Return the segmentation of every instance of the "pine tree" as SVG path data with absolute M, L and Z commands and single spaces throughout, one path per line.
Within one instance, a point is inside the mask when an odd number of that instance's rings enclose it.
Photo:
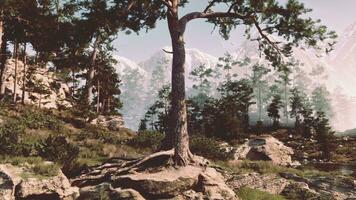
M 291 55 L 293 47 L 305 45 L 309 47 L 319 46 L 317 42 L 335 38 L 335 32 L 327 32 L 325 26 L 320 26 L 317 21 L 304 17 L 310 10 L 305 8 L 303 4 L 296 1 L 288 1 L 285 6 L 280 5 L 277 1 L 271 0 L 267 1 L 255 1 L 245 0 L 236 2 L 235 0 L 219 1 L 208 1 L 204 10 L 195 12 L 190 12 L 179 18 L 180 7 L 187 5 L 188 0 L 163 0 L 159 1 L 145 0 L 144 3 L 141 1 L 132 1 L 132 14 L 139 12 L 144 16 L 149 16 L 148 23 L 152 28 L 156 20 L 166 18 L 168 25 L 172 43 L 172 52 L 173 56 L 172 69 L 172 125 L 170 129 L 170 133 L 166 135 L 168 144 L 161 145 L 169 149 L 175 147 L 175 153 L 173 161 L 177 165 L 185 165 L 194 160 L 189 149 L 189 138 L 187 128 L 187 115 L 185 89 L 185 47 L 184 36 L 187 24 L 192 21 L 198 19 L 204 19 L 219 29 L 219 33 L 223 38 L 228 39 L 230 31 L 242 24 L 249 27 L 246 32 L 248 38 L 258 41 L 261 50 L 269 61 L 276 67 L 280 66 L 283 61 L 283 56 L 287 57 Z M 257 38 L 252 38 L 250 32 L 253 28 L 258 31 L 259 35 Z M 275 34 L 280 36 L 281 41 L 273 41 L 270 36 Z M 216 8 L 227 7 L 226 10 L 214 11 Z
M 301 118 L 303 106 L 303 97 L 300 91 L 296 88 L 293 88 L 289 91 L 291 92 L 290 103 L 291 106 L 290 115 L 293 118 L 295 118 L 295 128 L 298 133 L 299 131 L 300 124 L 301 122 Z
M 315 121 L 314 128 L 316 132 L 316 139 L 318 140 L 320 147 L 320 149 L 324 158 L 330 158 L 331 154 L 330 155 L 333 146 L 332 143 L 333 139 L 333 135 L 334 133 L 331 128 L 329 124 L 329 120 L 326 117 L 325 113 L 321 112 L 318 112 Z
M 268 81 L 264 80 L 264 78 L 271 70 L 262 65 L 256 64 L 252 66 L 252 74 L 250 77 L 251 80 L 254 88 L 254 95 L 257 100 L 256 103 L 257 103 L 258 115 L 258 122 L 256 123 L 262 123 L 262 119 L 263 99 L 264 94 L 267 90 L 268 85 Z
M 268 115 L 273 121 L 273 126 L 274 128 L 278 128 L 279 126 L 279 122 L 280 116 L 279 111 L 283 106 L 281 99 L 282 98 L 278 95 L 274 95 L 272 101 L 269 105 L 267 110 L 268 114 Z

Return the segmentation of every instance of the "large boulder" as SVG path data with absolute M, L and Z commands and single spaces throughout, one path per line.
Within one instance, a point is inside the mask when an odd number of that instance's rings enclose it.
M 25 103 L 30 104 L 39 105 L 44 108 L 50 108 L 57 109 L 60 107 L 70 107 L 73 105 L 67 100 L 67 96 L 69 93 L 69 89 L 68 85 L 61 81 L 59 79 L 54 72 L 49 71 L 47 68 L 43 67 L 28 65 L 26 68 L 27 83 L 26 81 L 27 88 L 25 90 Z M 14 93 L 14 85 L 15 59 L 8 59 L 5 64 L 4 79 L 4 83 L 2 86 L 5 92 L 11 95 Z M 17 66 L 17 88 L 16 93 L 19 101 L 21 98 L 22 94 L 24 71 L 24 64 L 19 59 Z M 41 90 L 42 94 L 39 93 Z
M 235 175 L 228 179 L 228 185 L 234 189 L 235 190 L 237 190 L 243 187 L 246 187 L 263 191 L 273 194 L 280 194 L 289 183 L 285 178 L 282 178 L 276 174 L 261 174 L 257 173 L 253 172 L 255 173 L 251 173 L 239 175 Z
M 84 198 L 88 193 L 89 190 L 98 195 L 98 189 L 93 188 L 93 186 L 103 184 L 110 184 L 104 190 L 109 191 L 109 199 L 121 199 L 117 196 L 122 194 L 123 189 L 127 195 L 134 194 L 139 199 L 139 194 L 146 199 L 191 199 L 224 200 L 233 200 L 237 199 L 234 192 L 226 185 L 224 177 L 218 172 L 215 169 L 197 164 L 193 165 L 189 165 L 182 167 L 173 167 L 169 164 L 173 155 L 173 150 L 169 151 L 159 152 L 142 159 L 112 163 L 105 163 L 101 166 L 92 169 L 88 172 L 73 180 L 72 184 L 81 187 L 81 198 L 86 199 Z M 197 163 L 206 163 L 206 161 L 200 157 L 196 157 Z M 118 189 L 119 193 L 113 193 L 113 191 Z
M 90 186 L 86 187 L 80 189 L 80 197 L 76 200 L 95 200 L 110 199 L 131 200 L 145 200 L 138 192 L 132 189 L 128 189 L 114 188 L 109 184 L 108 183 L 105 183 L 94 186 Z
M 8 164 L 0 164 L 0 194 L 4 200 L 25 199 L 33 199 L 70 200 L 74 200 L 79 194 L 79 189 L 76 187 L 72 187 L 69 181 L 63 173 L 60 170 L 57 175 L 52 177 L 45 177 L 37 176 L 28 171 L 27 171 L 25 167 L 19 167 Z
M 257 160 L 270 161 L 276 165 L 289 166 L 293 166 L 298 164 L 292 161 L 291 157 L 294 153 L 293 149 L 284 145 L 282 142 L 271 136 L 266 135 L 255 138 L 249 140 L 242 145 L 236 149 L 235 156 L 235 160 L 247 159 L 250 160 Z
M 117 131 L 124 127 L 124 121 L 122 117 L 123 116 L 117 115 L 113 115 L 107 116 L 99 115 L 99 116 L 91 121 L 91 124 L 98 125 L 100 125 L 107 128 L 108 129 L 112 131 Z
M 286 186 L 281 193 L 289 199 L 324 199 L 343 200 L 356 199 L 356 181 L 348 177 L 338 176 L 319 176 L 301 177 L 295 174 L 289 173 L 281 173 L 280 175 L 284 178 L 292 182 Z

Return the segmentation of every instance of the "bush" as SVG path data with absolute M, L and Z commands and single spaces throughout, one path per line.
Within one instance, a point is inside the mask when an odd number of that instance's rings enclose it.
M 63 130 L 63 126 L 62 122 L 55 117 L 49 114 L 47 114 L 42 111 L 37 111 L 28 110 L 30 111 L 26 111 L 23 113 L 20 121 L 27 127 L 33 129 L 37 129 L 46 128 L 53 131 L 60 132 Z
M 41 142 L 38 146 L 38 151 L 40 156 L 48 160 L 56 162 L 62 164 L 64 168 L 70 167 L 75 160 L 77 159 L 79 152 L 79 148 L 68 142 L 64 136 L 54 136 L 50 135 L 45 141 Z
M 161 141 L 164 137 L 165 136 L 161 133 L 154 131 L 141 131 L 143 132 L 139 132 L 137 136 L 129 140 L 128 143 L 130 145 L 139 148 L 148 148 L 157 149 L 159 146 Z
M 285 200 L 285 198 L 279 195 L 270 194 L 266 192 L 255 189 L 253 189 L 246 187 L 242 187 L 244 188 L 239 189 L 237 193 L 238 197 L 242 199 L 243 200 Z
M 224 160 L 233 159 L 233 154 L 234 156 L 235 151 L 227 151 L 221 147 L 221 143 L 213 139 L 202 136 L 194 135 L 190 137 L 190 148 L 192 152 L 193 153 L 210 159 L 217 160 Z
M 0 127 L 0 154 L 11 154 L 13 155 L 18 153 L 20 148 L 20 143 L 19 145 L 20 139 L 20 135 L 24 134 L 25 127 L 20 123 L 18 121 L 14 120 L 15 121 L 10 121 L 6 123 L 7 124 L 2 127 Z
M 82 131 L 78 134 L 76 139 L 79 141 L 89 138 L 91 139 L 95 139 L 100 140 L 105 143 L 116 144 L 121 144 L 122 140 L 121 142 L 120 138 L 116 135 L 117 134 L 107 130 L 104 128 L 93 125 L 87 125 L 83 131 Z

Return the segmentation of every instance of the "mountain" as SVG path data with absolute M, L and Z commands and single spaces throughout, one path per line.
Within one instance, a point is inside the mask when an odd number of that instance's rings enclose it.
M 121 75 L 122 83 L 121 89 L 122 91 L 121 99 L 123 103 L 123 107 L 121 111 L 124 117 L 126 127 L 136 130 L 138 127 L 140 120 L 144 115 L 149 106 L 155 101 L 159 89 L 170 82 L 171 72 L 172 55 L 163 51 L 158 51 L 146 60 L 137 63 L 124 57 L 117 56 L 115 57 L 118 62 L 116 68 L 117 72 Z M 186 49 L 186 82 L 187 88 L 191 88 L 193 83 L 189 77 L 190 72 L 200 65 L 204 65 L 208 68 L 212 68 L 216 66 L 218 59 L 197 49 Z M 170 51 L 169 47 L 164 47 L 163 49 Z
M 339 43 L 335 46 L 335 50 L 330 55 L 321 57 L 313 50 L 294 49 L 293 57 L 300 62 L 300 65 L 293 70 L 292 76 L 295 80 L 292 84 L 304 87 L 307 93 L 311 94 L 313 90 L 319 86 L 325 85 L 327 89 L 330 93 L 329 98 L 333 115 L 331 119 L 332 126 L 338 131 L 342 131 L 356 127 L 356 87 L 353 87 L 356 83 L 354 76 L 356 73 L 356 23 L 350 26 L 339 38 Z M 118 63 L 117 70 L 122 76 L 122 98 L 124 106 L 122 112 L 125 118 L 126 126 L 133 129 L 137 129 L 140 120 L 149 106 L 153 103 L 157 95 L 158 90 L 164 85 L 170 83 L 171 71 L 171 63 L 172 55 L 163 51 L 158 51 L 147 59 L 138 63 L 123 57 L 117 57 Z M 218 58 L 203 52 L 197 49 L 186 49 L 186 80 L 187 90 L 192 87 L 193 82 L 189 77 L 190 72 L 201 65 L 204 65 L 208 68 L 215 68 L 218 62 Z M 259 63 L 268 64 L 259 53 L 257 43 L 246 40 L 236 52 L 229 52 L 235 59 L 242 60 L 247 57 L 251 59 L 251 64 Z M 236 67 L 230 70 L 240 77 L 246 77 L 252 74 L 250 67 Z M 268 81 L 274 81 L 276 76 L 276 71 L 269 72 Z M 164 47 L 165 51 L 170 51 L 170 47 Z

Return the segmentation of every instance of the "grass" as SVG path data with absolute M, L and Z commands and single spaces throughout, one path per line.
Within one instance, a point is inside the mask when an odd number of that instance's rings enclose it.
M 311 168 L 307 168 L 299 169 L 291 168 L 275 165 L 272 162 L 268 161 L 253 161 L 243 160 L 245 161 L 233 162 L 235 163 L 229 162 L 217 162 L 214 164 L 228 171 L 233 172 L 239 174 L 244 174 L 253 172 L 257 172 L 261 174 L 271 174 L 288 173 L 292 173 L 297 175 L 301 177 L 324 176 L 330 176 L 341 175 L 337 172 L 327 172 L 316 170 Z
M 5 156 L 0 156 L 0 163 L 2 164 L 9 163 L 15 166 L 22 166 L 26 163 L 32 165 L 36 163 L 43 162 L 42 158 L 40 157 L 30 157 L 16 156 L 12 156 L 9 155 Z
M 242 187 L 244 188 L 239 189 L 236 193 L 240 199 L 245 200 L 285 200 L 285 198 L 279 195 L 270 194 L 266 192 L 261 191 L 256 189 L 252 189 L 247 187 Z
M 42 179 L 52 177 L 58 175 L 59 170 L 60 168 L 57 164 L 49 162 L 45 162 L 41 157 L 33 157 L 13 156 L 15 157 L 7 156 L 0 156 L 0 163 L 3 164 L 8 163 L 15 166 L 20 167 L 24 170 L 23 171 L 20 175 L 23 179 L 27 179 L 33 177 Z
M 51 163 L 36 163 L 31 169 L 31 170 L 34 174 L 39 175 L 45 177 L 52 177 L 58 175 L 59 169 L 60 169 L 58 165 Z

